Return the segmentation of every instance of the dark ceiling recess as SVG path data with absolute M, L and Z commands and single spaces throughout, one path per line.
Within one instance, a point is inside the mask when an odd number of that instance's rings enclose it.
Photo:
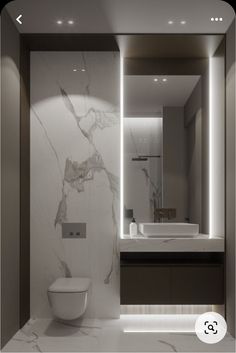
M 70 51 L 119 51 L 119 49 L 115 36 L 108 34 L 50 34 L 25 34 L 21 35 L 22 40 L 23 40 L 25 45 L 32 51 Z

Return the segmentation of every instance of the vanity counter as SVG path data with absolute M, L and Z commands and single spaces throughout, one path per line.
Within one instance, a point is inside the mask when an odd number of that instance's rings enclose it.
M 204 234 L 200 234 L 192 238 L 172 238 L 174 237 L 166 238 L 147 238 L 143 236 L 132 237 L 132 238 L 128 235 L 124 235 L 123 238 L 120 238 L 120 252 L 224 252 L 224 237 L 215 237 L 209 238 L 209 236 Z

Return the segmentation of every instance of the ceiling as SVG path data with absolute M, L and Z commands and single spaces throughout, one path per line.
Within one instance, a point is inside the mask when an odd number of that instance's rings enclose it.
M 7 10 L 15 23 L 19 31 L 23 33 L 118 33 L 122 34 L 141 33 L 204 33 L 221 34 L 226 32 L 233 20 L 235 15 L 233 9 L 227 2 L 218 0 L 106 0 L 15 0 L 6 5 Z M 22 24 L 19 24 L 15 19 L 22 13 Z M 212 17 L 222 18 L 222 21 L 211 21 Z M 60 19 L 63 23 L 57 24 Z M 73 23 L 67 24 L 70 19 Z M 187 21 L 182 25 L 181 21 Z M 174 22 L 171 24 L 167 23 L 170 21 Z
M 151 35 L 148 34 L 144 35 L 121 35 L 117 36 L 117 40 L 119 48 L 123 56 L 127 58 L 196 58 L 207 58 L 213 55 L 220 44 L 224 37 L 223 35 L 196 35 L 192 34 L 184 35 L 179 34 L 177 35 L 159 34 Z
M 170 107 L 183 107 L 188 99 L 201 76 L 124 76 L 124 94 L 125 98 L 124 107 L 124 112 L 125 116 L 162 116 L 162 110 L 163 106 Z M 162 79 L 168 80 L 163 83 Z M 153 81 L 158 78 L 157 82 Z

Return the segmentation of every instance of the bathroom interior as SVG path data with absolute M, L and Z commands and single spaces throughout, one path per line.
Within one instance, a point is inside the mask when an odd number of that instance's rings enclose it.
M 215 0 L 105 1 L 15 0 L 7 4 L 1 12 L 1 332 L 1 350 L 6 351 L 68 352 L 77 351 L 235 352 L 235 336 L 235 13 L 227 2 Z M 195 321 L 204 312 L 218 312 L 227 321 L 227 335 L 217 344 L 202 343 L 195 334 Z

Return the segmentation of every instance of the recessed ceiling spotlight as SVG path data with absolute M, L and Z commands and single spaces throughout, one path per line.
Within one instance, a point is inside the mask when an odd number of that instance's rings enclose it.
M 219 20 L 217 16 L 215 19 L 215 21 L 218 21 Z
M 187 21 L 183 20 L 180 22 L 182 25 L 186 24 L 186 22 Z
M 158 78 L 154 78 L 154 82 L 158 82 Z
M 167 79 L 165 78 L 162 79 L 163 82 L 167 82 Z
M 63 23 L 63 21 L 62 20 L 58 20 L 55 22 L 59 25 L 62 25 Z
M 84 72 L 87 70 L 84 68 L 82 68 L 81 71 Z
M 222 16 L 221 18 L 220 16 L 219 21 L 221 21 L 222 23 L 223 19 Z
M 213 22 L 215 20 L 212 16 L 211 21 Z
M 172 25 L 174 23 L 171 19 L 170 21 L 169 19 L 168 24 Z
M 77 69 L 75 68 L 74 67 L 73 72 L 77 72 Z
M 74 21 L 72 20 L 68 20 L 68 24 L 71 25 L 75 24 L 74 23 Z

